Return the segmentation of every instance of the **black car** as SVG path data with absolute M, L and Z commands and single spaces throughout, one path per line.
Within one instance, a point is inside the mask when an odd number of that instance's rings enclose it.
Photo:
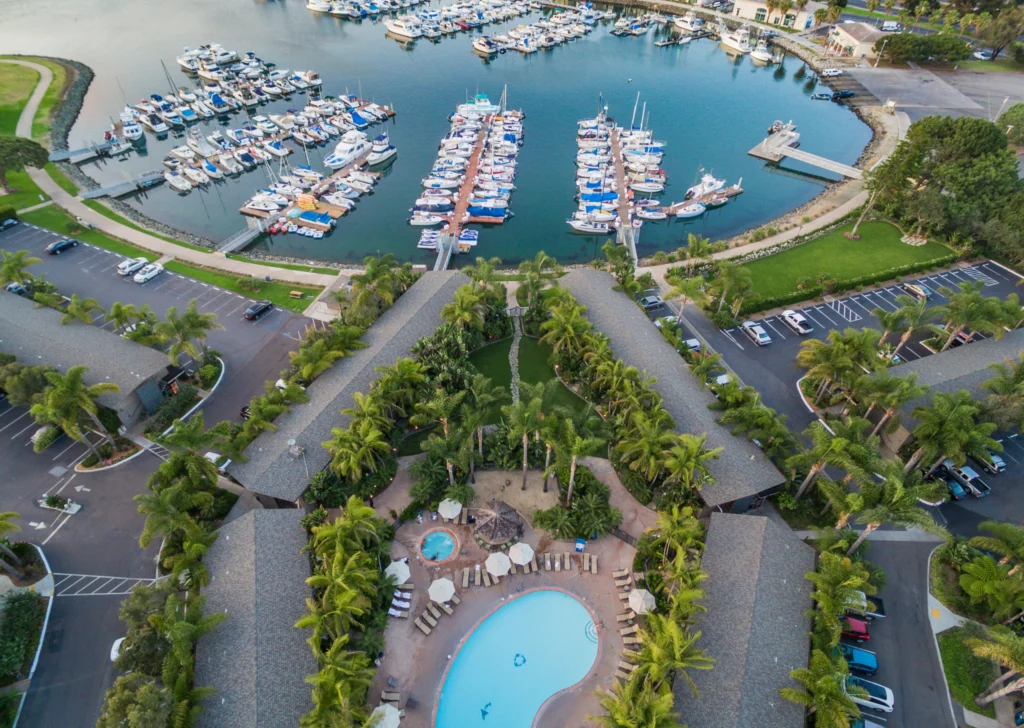
M 56 241 L 46 246 L 45 251 L 51 255 L 59 255 L 64 251 L 79 246 L 79 241 L 72 239 L 65 239 L 63 240 Z
M 262 301 L 259 301 L 248 307 L 244 313 L 244 318 L 248 320 L 258 320 L 273 309 L 273 303 L 267 299 Z
M 31 291 L 25 286 L 17 282 L 11 282 L 5 286 L 4 290 L 10 293 L 23 297 L 31 297 Z
M 16 225 L 19 223 L 18 219 L 13 217 L 9 217 L 0 221 L 0 231 Z
M 855 96 L 855 92 L 851 90 L 841 90 L 843 91 L 833 92 L 831 99 L 833 101 L 838 101 L 844 99 L 851 98 Z

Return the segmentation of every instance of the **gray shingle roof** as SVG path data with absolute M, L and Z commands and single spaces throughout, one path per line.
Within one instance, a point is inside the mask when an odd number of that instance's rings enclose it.
M 115 408 L 144 382 L 166 373 L 169 361 L 165 354 L 124 339 L 101 328 L 76 322 L 61 326 L 62 313 L 50 308 L 37 308 L 35 302 L 10 294 L 0 295 L 0 351 L 15 355 L 23 364 L 48 365 L 64 373 L 73 366 L 84 365 L 90 369 L 85 376 L 86 383 L 112 382 L 120 387 L 120 393 L 105 395 L 98 400 L 103 404 Z
M 989 393 L 981 388 L 981 384 L 996 375 L 988 366 L 1010 359 L 1019 359 L 1024 353 L 1024 328 L 1006 333 L 998 342 L 993 337 L 893 367 L 887 370 L 891 374 L 903 376 L 916 372 L 918 376 L 918 383 L 926 385 L 934 392 L 954 393 L 960 390 L 967 390 L 975 399 L 982 399 Z M 927 403 L 932 399 L 930 395 L 910 402 L 901 409 L 901 424 L 911 431 L 916 423 L 910 412 L 917 407 Z
M 196 685 L 216 688 L 216 693 L 203 701 L 204 709 L 198 721 L 198 728 L 251 728 L 255 726 L 297 726 L 300 716 L 312 708 L 310 686 L 303 679 L 319 669 L 305 638 L 309 635 L 293 626 L 305 611 L 305 600 L 312 592 L 305 582 L 311 573 L 308 556 L 300 551 L 308 540 L 299 522 L 304 513 L 298 509 L 263 510 L 259 508 L 223 526 L 204 560 L 212 578 L 205 592 L 207 613 L 224 612 L 229 617 L 198 642 L 196 650 Z
M 716 401 L 712 393 L 693 376 L 682 357 L 668 344 L 640 308 L 628 299 L 624 293 L 613 291 L 614 280 L 609 273 L 578 268 L 561 279 L 561 284 L 569 289 L 575 298 L 588 309 L 586 316 L 596 328 L 608 336 L 615 354 L 625 362 L 657 378 L 655 388 L 663 397 L 663 405 L 673 418 L 681 431 L 694 434 L 707 433 L 709 447 L 725 447 L 719 459 L 709 465 L 717 485 L 705 487 L 701 495 L 707 505 L 715 506 L 760 493 L 783 483 L 785 478 L 763 453 L 745 438 L 734 437 L 718 423 L 709 405 Z
M 675 706 L 685 723 L 702 728 L 748 728 L 759 726 L 803 728 L 804 708 L 782 698 L 778 692 L 781 687 L 795 686 L 788 674 L 795 668 L 808 666 L 810 620 L 804 613 L 811 608 L 811 584 L 803 576 L 814 568 L 814 550 L 765 517 L 713 512 L 701 566 L 710 576 L 704 583 L 706 612 L 697 615 L 697 628 L 703 633 L 699 644 L 717 662 L 711 671 L 695 670 L 690 672 L 700 694 L 698 699 L 684 680 L 675 680 Z
M 245 451 L 248 462 L 231 466 L 231 474 L 249 489 L 259 493 L 289 501 L 297 500 L 307 488 L 310 477 L 328 464 L 331 458 L 321 444 L 329 439 L 332 427 L 346 426 L 348 419 L 339 413 L 350 406 L 354 392 L 367 392 L 370 385 L 379 375 L 374 371 L 377 366 L 390 364 L 400 357 L 407 356 L 418 339 L 432 334 L 441 323 L 440 310 L 451 299 L 456 288 L 469 280 L 457 271 L 426 272 L 362 337 L 368 347 L 340 360 L 310 385 L 307 391 L 311 401 L 296 407 L 276 420 L 277 432 L 263 432 Z M 305 448 L 304 455 L 297 459 L 290 456 L 287 442 L 290 438 Z

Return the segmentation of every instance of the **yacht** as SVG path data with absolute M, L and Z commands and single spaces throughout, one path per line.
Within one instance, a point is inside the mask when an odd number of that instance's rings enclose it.
M 749 54 L 753 49 L 750 44 L 750 30 L 744 26 L 737 29 L 721 33 L 721 43 L 728 49 L 743 54 Z
M 481 53 L 489 55 L 497 53 L 500 47 L 488 36 L 482 36 L 472 41 L 472 45 L 475 50 Z
M 137 113 L 127 105 L 120 115 L 120 119 L 122 124 L 122 132 L 125 138 L 132 141 L 144 138 L 144 133 L 142 128 L 137 119 Z
M 387 31 L 396 36 L 403 38 L 415 39 L 422 35 L 422 26 L 418 20 L 409 16 L 401 16 L 396 18 L 384 21 Z
M 209 160 L 207 159 L 200 164 L 201 169 L 206 175 L 212 179 L 219 179 L 223 177 L 223 174 L 220 169 Z
M 676 28 L 689 33 L 697 33 L 703 31 L 704 20 L 696 16 L 693 11 L 689 11 L 683 16 L 675 18 L 673 22 Z
M 164 172 L 164 179 L 171 187 L 180 192 L 186 192 L 191 191 L 193 186 L 191 182 L 176 171 L 169 170 Z
M 699 183 L 689 188 L 686 194 L 686 199 L 697 198 L 719 191 L 726 185 L 724 180 L 714 178 L 712 174 L 704 174 Z
M 607 234 L 610 230 L 608 222 L 599 222 L 587 219 L 571 219 L 566 221 L 575 231 L 587 234 Z
M 183 102 L 190 103 L 195 102 L 197 98 L 194 92 L 190 90 L 185 87 L 179 87 L 177 90 L 177 95 L 179 99 Z
M 294 120 L 287 115 L 281 114 L 269 114 L 269 119 L 282 129 L 287 131 L 292 129 L 296 126 Z
M 183 166 L 182 171 L 187 178 L 196 184 L 205 184 L 209 182 L 209 178 L 202 170 L 188 166 Z
M 160 117 L 154 113 L 142 114 L 139 122 L 155 134 L 166 134 L 169 130 L 169 128 Z
M 221 155 L 217 158 L 217 162 L 227 173 L 232 175 L 239 174 L 244 170 L 242 166 L 229 152 Z
M 764 63 L 772 63 L 774 58 L 765 40 L 759 40 L 755 48 L 750 53 L 750 57 L 755 60 Z
M 178 63 L 185 72 L 196 73 L 199 69 L 199 58 L 202 51 L 185 48 L 184 53 L 175 57 Z
M 674 214 L 676 218 L 692 218 L 702 215 L 706 210 L 706 206 L 699 202 L 691 202 L 676 210 Z
M 458 105 L 456 111 L 457 115 L 464 116 L 470 114 L 494 114 L 501 111 L 501 106 L 490 102 L 487 94 L 477 94 L 472 102 Z
M 349 165 L 371 150 L 371 145 L 364 133 L 353 130 L 345 133 L 336 146 L 334 152 L 324 159 L 324 164 L 331 169 L 339 169 Z
M 367 157 L 367 163 L 372 166 L 373 165 L 381 164 L 393 158 L 397 153 L 397 148 L 392 145 L 386 132 L 384 132 L 373 140 L 372 148 L 370 153 Z
M 315 12 L 328 13 L 332 10 L 332 3 L 325 0 L 309 0 L 306 5 L 307 9 Z
M 290 153 L 290 149 L 277 140 L 268 141 L 262 142 L 262 146 L 264 150 L 273 156 L 280 157 L 285 157 Z

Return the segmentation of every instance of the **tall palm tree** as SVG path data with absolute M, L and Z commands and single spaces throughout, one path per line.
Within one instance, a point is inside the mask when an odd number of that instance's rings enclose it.
M 680 484 L 688 494 L 700 490 L 704 484 L 714 482 L 707 463 L 719 459 L 724 447 L 707 448 L 707 434 L 693 435 L 686 432 L 673 436 L 674 441 L 665 453 L 665 469 L 666 473 L 665 484 Z
M 64 314 L 61 319 L 61 324 L 64 325 L 77 321 L 88 324 L 93 324 L 93 312 L 105 313 L 103 309 L 95 299 L 91 298 L 82 298 L 76 294 L 72 294 L 71 299 L 64 310 Z
M 96 400 L 104 395 L 118 393 L 121 389 L 115 384 L 107 381 L 88 386 L 84 381 L 84 375 L 89 369 L 83 365 L 70 368 L 64 376 L 52 370 L 44 374 L 49 385 L 42 395 L 42 401 L 32 406 L 30 413 L 37 422 L 59 425 L 68 436 L 77 441 L 85 443 L 92 453 L 99 458 L 99 454 L 82 429 L 83 420 L 90 420 L 96 433 L 106 440 L 111 439 L 98 417 L 99 406 Z
M 929 308 L 926 299 L 917 299 L 905 294 L 896 297 L 896 301 L 900 304 L 900 308 L 893 312 L 893 320 L 898 319 L 901 324 L 893 329 L 902 331 L 901 339 L 894 350 L 894 354 L 898 353 L 909 340 L 914 333 L 928 326 L 935 317 L 936 313 L 935 308 Z M 883 321 L 883 326 L 889 327 Z
M 770 23 L 771 21 L 772 14 L 779 9 L 780 5 L 780 0 L 766 0 L 765 5 L 766 5 L 767 13 L 766 22 Z
M 332 467 L 341 476 L 356 481 L 362 478 L 365 470 L 376 472 L 377 467 L 391 451 L 391 446 L 382 431 L 374 427 L 372 423 L 364 420 L 358 427 L 343 428 L 337 427 L 331 429 L 332 439 L 324 442 L 323 446 L 332 454 Z
M 786 17 L 790 10 L 793 8 L 794 4 L 793 0 L 780 0 L 779 5 L 779 10 L 782 17 L 782 25 L 785 27 L 791 27 L 786 25 Z
M 632 412 L 630 426 L 616 448 L 629 469 L 642 473 L 649 483 L 653 483 L 664 471 L 667 458 L 673 446 L 679 444 L 675 434 L 665 427 L 663 419 L 640 410 Z
M 138 512 L 146 517 L 139 541 L 141 548 L 146 549 L 158 534 L 167 538 L 186 533 L 198 527 L 197 522 L 188 514 L 188 509 L 199 502 L 199 496 L 188 491 L 184 484 L 181 483 L 157 492 L 140 493 L 132 499 L 138 504 Z
M 972 604 L 984 604 L 994 619 L 1005 620 L 1003 624 L 1008 624 L 1020 618 L 1024 612 L 1024 581 L 1019 577 L 1009 577 L 1009 566 L 1001 565 L 988 555 L 984 555 L 960 566 L 959 586 L 970 598 Z
M 685 562 L 691 558 L 696 558 L 703 548 L 704 532 L 703 524 L 694 516 L 692 508 L 673 505 L 667 510 L 659 512 L 654 533 L 653 545 L 663 545 L 662 559 L 667 563 L 671 554 L 676 555 L 673 560 Z
M 223 325 L 219 323 L 217 313 L 205 313 L 198 310 L 197 299 L 191 299 L 183 315 L 186 327 L 192 332 L 192 338 L 200 344 L 205 358 L 208 353 L 206 342 L 209 332 L 219 329 L 224 329 Z
M 928 471 L 929 475 L 947 458 L 961 465 L 968 455 L 987 457 L 987 451 L 1002 451 L 1002 446 L 990 437 L 996 429 L 996 424 L 978 421 L 980 406 L 966 390 L 960 390 L 954 394 L 939 392 L 934 393 L 930 406 L 922 405 L 913 410 L 912 415 L 917 422 L 913 434 L 918 447 L 907 463 L 905 470 L 910 472 L 923 457 L 930 465 Z
M 418 390 L 426 382 L 427 378 L 422 365 L 410 357 L 398 358 L 392 365 L 384 365 L 376 368 L 376 372 L 382 375 L 374 382 L 374 389 L 381 397 L 383 406 L 389 417 L 407 417 L 414 403 L 419 399 Z
M 946 322 L 944 327 L 936 327 L 936 333 L 948 336 L 941 350 L 946 351 L 960 335 L 967 331 L 991 334 L 998 340 L 1005 332 L 1003 325 L 1003 312 L 1000 300 L 994 297 L 985 297 L 980 294 L 984 283 L 972 281 L 961 283 L 957 292 L 945 287 L 940 288 L 939 292 L 948 299 L 945 304 L 934 307 L 935 316 Z
M 494 385 L 492 381 L 481 373 L 477 373 L 472 379 L 468 392 L 469 405 L 473 412 L 473 416 L 466 419 L 473 419 L 476 424 L 475 429 L 477 438 L 479 457 L 483 459 L 483 427 L 492 407 L 505 398 L 506 394 L 504 387 Z
M 607 442 L 598 435 L 601 430 L 602 421 L 596 415 L 588 414 L 580 418 L 564 417 L 560 419 L 554 441 L 555 454 L 560 465 L 568 465 L 569 473 L 566 495 L 566 508 L 571 507 L 576 474 L 579 458 L 596 453 Z
M 16 282 L 22 284 L 32 281 L 33 277 L 26 269 L 30 266 L 42 263 L 40 258 L 32 256 L 28 250 L 20 250 L 13 253 L 4 249 L 0 253 L 0 285 L 5 285 L 12 282 Z
M 430 399 L 415 403 L 415 413 L 409 420 L 415 426 L 430 426 L 437 422 L 441 424 L 444 437 L 448 438 L 451 432 L 454 420 L 467 396 L 466 390 L 450 394 L 441 389 L 436 391 Z
M 851 518 L 863 510 L 865 504 L 862 494 L 858 491 L 851 490 L 849 481 L 844 480 L 836 481 L 826 477 L 818 478 L 817 485 L 819 492 L 823 494 L 827 500 L 826 510 L 831 507 L 837 515 L 835 530 L 839 531 L 848 527 Z
M 871 311 L 882 326 L 884 330 L 878 342 L 879 347 L 885 342 L 891 332 L 901 330 L 904 326 L 904 315 L 902 309 L 891 311 L 877 307 Z
M 167 353 L 172 364 L 179 365 L 182 354 L 186 354 L 194 360 L 199 360 L 201 356 L 199 347 L 193 341 L 200 332 L 192 329 L 190 325 L 190 320 L 186 318 L 184 314 L 179 314 L 177 307 L 172 306 L 167 309 L 164 321 L 156 324 L 155 329 L 158 334 L 164 337 L 166 341 L 172 342 Z
M 622 392 L 626 387 L 626 382 L 638 382 L 640 373 L 636 367 L 626 365 L 621 359 L 609 359 L 599 363 L 592 375 L 592 386 L 601 392 L 610 393 Z
M 483 328 L 483 322 L 484 306 L 480 291 L 467 284 L 456 289 L 453 300 L 443 306 L 441 312 L 442 319 L 449 322 L 454 322 L 460 329 L 475 329 L 479 330 Z
M 751 273 L 748 268 L 723 259 L 718 265 L 718 276 L 712 283 L 718 290 L 720 297 L 719 304 L 716 310 L 720 312 L 730 293 L 735 290 L 749 289 L 751 282 Z
M 791 466 L 809 465 L 808 473 L 798 490 L 795 497 L 799 500 L 826 467 L 834 467 L 844 470 L 850 478 L 865 483 L 880 461 L 878 437 L 866 435 L 870 424 L 865 420 L 852 417 L 849 421 L 831 420 L 826 424 L 816 419 L 803 434 L 811 441 L 811 447 L 807 452 L 794 456 L 790 461 Z
M 882 482 L 872 479 L 860 484 L 860 491 L 865 507 L 855 520 L 859 523 L 865 524 L 865 528 L 848 550 L 848 554 L 854 554 L 869 534 L 888 522 L 905 528 L 916 527 L 926 532 L 949 539 L 948 531 L 934 522 L 930 515 L 919 506 L 920 501 L 935 501 L 938 493 L 935 483 L 925 483 L 918 473 L 904 473 L 897 463 L 889 462 L 885 468 Z
M 899 410 L 907 404 L 928 394 L 929 388 L 925 385 L 918 385 L 918 375 L 915 371 L 903 378 L 883 371 L 873 376 L 865 375 L 859 382 L 857 388 L 860 393 L 857 398 L 863 403 L 869 405 L 869 410 L 877 406 L 883 410 L 882 415 L 870 434 L 877 435 L 885 428 L 899 426 Z
M 822 636 L 828 638 L 828 644 L 833 647 L 838 643 L 841 631 L 840 617 L 850 608 L 863 605 L 863 598 L 861 594 L 874 594 L 876 590 L 870 581 L 871 575 L 862 562 L 831 551 L 821 551 L 816 570 L 808 572 L 804 577 L 813 583 L 812 598 L 816 606 L 816 612 L 814 616 L 816 629 Z
M 985 521 L 978 525 L 978 531 L 990 534 L 986 536 L 976 536 L 970 539 L 969 545 L 987 552 L 993 553 L 1001 557 L 999 564 L 1003 566 L 1013 562 L 1013 566 L 1007 575 L 1014 576 L 1019 571 L 1024 560 L 1024 529 L 1011 523 L 996 521 Z
M 299 378 L 306 383 L 312 382 L 331 367 L 335 361 L 345 356 L 342 352 L 331 349 L 326 339 L 317 339 L 311 343 L 307 343 L 298 350 L 289 352 L 292 367 L 296 370 Z
M 354 301 L 358 305 L 372 307 L 376 312 L 382 304 L 386 307 L 392 305 L 397 295 L 399 283 L 394 269 L 398 261 L 392 253 L 382 255 L 366 257 L 363 262 L 364 269 L 362 273 L 350 276 Z
M 684 310 L 688 302 L 692 302 L 697 306 L 702 308 L 708 304 L 709 297 L 706 291 L 706 281 L 700 277 L 688 277 L 686 278 L 679 278 L 674 282 L 673 286 L 666 295 L 666 298 L 679 298 L 680 302 L 681 311 Z
M 524 261 L 520 264 L 519 270 L 526 277 L 521 286 L 527 290 L 528 305 L 532 305 L 540 292 L 551 279 L 545 276 L 550 272 L 556 272 L 558 268 L 557 261 L 542 251 L 538 251 L 533 259 Z
M 844 381 L 859 371 L 851 353 L 843 342 L 842 333 L 833 329 L 828 335 L 827 340 L 809 339 L 802 342 L 796 358 L 797 365 L 806 369 L 806 376 L 810 381 L 818 383 L 815 400 L 815 405 L 819 402 L 832 383 Z
M 23 564 L 22 560 L 10 549 L 0 541 L 0 551 L 5 557 L 0 559 L 0 567 L 9 574 L 18 578 L 22 576 L 21 568 Z M 11 511 L 0 512 L 0 539 L 6 539 L 10 534 L 18 532 L 22 528 L 13 521 L 20 518 L 20 514 Z
M 814 725 L 819 728 L 851 728 L 852 721 L 860 716 L 859 706 L 851 699 L 850 694 L 866 696 L 866 692 L 854 685 L 850 685 L 844 690 L 848 670 L 841 656 L 830 657 L 826 652 L 815 648 L 811 655 L 808 668 L 796 668 L 789 675 L 801 688 L 783 688 L 778 691 L 782 697 L 805 707 L 810 714 L 815 716 Z
M 174 452 L 183 452 L 197 455 L 202 454 L 224 442 L 230 437 L 231 424 L 227 421 L 222 421 L 206 430 L 205 426 L 204 412 L 200 409 L 187 420 L 175 420 L 171 429 L 166 435 L 161 435 L 155 439 L 161 445 Z
M 502 261 L 498 256 L 487 259 L 481 257 L 477 257 L 474 265 L 464 267 L 461 271 L 477 283 L 480 288 L 486 289 L 495 278 L 497 267 L 501 265 Z
M 106 314 L 105 319 L 106 322 L 114 322 L 115 326 L 115 330 L 119 331 L 129 326 L 138 316 L 138 311 L 133 304 L 125 304 L 121 302 L 115 302 Z
M 456 463 L 461 464 L 461 459 L 464 453 L 463 446 L 465 439 L 460 431 L 457 429 L 451 433 L 451 437 L 442 437 L 433 433 L 429 435 L 428 439 L 421 444 L 421 449 L 444 461 L 448 474 L 449 486 L 455 486 L 454 470 Z
M 758 399 L 726 410 L 718 420 L 722 425 L 732 425 L 732 434 L 745 433 L 749 440 L 757 442 L 768 457 L 780 457 L 790 451 L 794 445 L 794 438 L 786 425 L 787 417 L 779 414 L 773 409 L 765 406 Z
M 981 693 L 975 700 L 978 705 L 984 707 L 1001 697 L 1024 688 L 1024 679 L 1018 678 L 1007 684 L 1006 681 L 1019 675 L 1024 671 L 1024 638 L 1005 626 L 995 626 L 987 630 L 985 639 L 973 637 L 965 639 L 965 643 L 976 656 L 991 660 L 1006 670 Z
M 537 431 L 542 413 L 540 399 L 535 398 L 531 399 L 521 399 L 511 405 L 503 406 L 502 411 L 508 426 L 508 435 L 510 443 L 521 440 L 522 446 L 522 469 L 523 477 L 522 490 L 526 490 L 527 480 L 529 435 L 533 432 Z
M 710 260 L 714 251 L 714 247 L 709 239 L 693 233 L 688 233 L 688 239 L 687 246 L 685 250 L 687 262 L 687 275 L 692 276 L 696 266 L 705 261 Z
M 165 558 L 163 562 L 164 566 L 170 570 L 175 583 L 180 584 L 189 592 L 208 585 L 209 581 L 209 572 L 202 559 L 218 536 L 217 532 L 210 532 L 201 526 L 197 526 L 186 532 L 180 550 Z
M 544 333 L 541 338 L 542 342 L 551 346 L 554 354 L 560 356 L 571 357 L 573 353 L 579 351 L 584 337 L 591 329 L 591 324 L 585 317 L 586 308 L 577 304 L 566 306 L 558 306 L 550 309 L 550 318 L 542 323 L 541 328 Z
M 641 678 L 652 682 L 656 690 L 666 681 L 671 682 L 680 677 L 685 680 L 696 698 L 697 688 L 689 673 L 690 670 L 710 670 L 715 663 L 698 644 L 701 636 L 701 632 L 691 632 L 670 617 L 652 613 L 646 616 L 644 625 L 642 645 L 638 659 L 638 672 Z
M 869 14 L 869 18 L 873 18 L 874 13 L 878 8 L 880 4 L 880 0 L 867 0 L 866 5 Z
M 597 716 L 587 715 L 588 720 L 593 721 L 602 728 L 684 728 L 677 720 L 678 714 L 674 709 L 674 697 L 671 691 L 657 691 L 651 682 L 640 678 L 635 673 L 622 682 L 616 681 L 611 690 L 603 689 L 597 692 L 601 707 L 606 711 L 604 715 Z
M 350 428 L 360 431 L 364 422 L 368 422 L 371 428 L 384 432 L 390 429 L 391 421 L 384 412 L 377 397 L 372 394 L 368 395 L 356 391 L 353 395 L 354 406 L 341 410 L 341 414 L 350 417 Z

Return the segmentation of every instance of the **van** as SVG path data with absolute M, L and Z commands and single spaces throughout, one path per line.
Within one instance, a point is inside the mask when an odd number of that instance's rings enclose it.
M 899 22 L 893 21 L 884 21 L 880 29 L 884 32 L 899 32 L 903 30 L 902 26 Z

